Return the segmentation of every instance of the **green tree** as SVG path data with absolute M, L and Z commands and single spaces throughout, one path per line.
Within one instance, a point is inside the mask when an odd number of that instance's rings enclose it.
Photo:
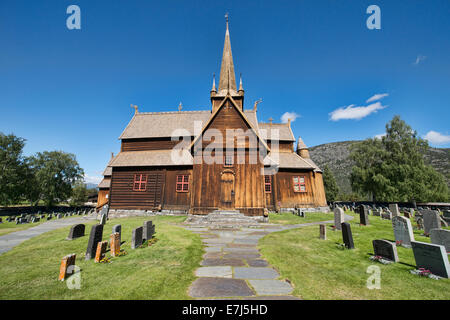
M 332 202 L 336 201 L 339 193 L 339 189 L 334 176 L 328 165 L 325 165 L 323 172 L 323 179 L 327 201 Z
M 414 200 L 423 202 L 432 201 L 447 201 L 449 197 L 448 188 L 445 182 L 444 177 L 424 162 L 424 155 L 428 147 L 428 143 L 419 137 L 417 133 L 397 115 L 386 126 L 386 135 L 380 139 L 369 139 L 351 146 L 351 158 L 355 163 L 351 176 L 352 189 L 370 195 L 374 201 L 392 201 L 405 202 Z
M 16 203 L 20 200 L 24 190 L 24 186 L 26 185 L 25 176 L 25 171 L 26 167 L 24 163 L 23 149 L 25 144 L 25 139 L 16 136 L 12 134 L 6 135 L 0 132 L 0 203 L 3 205 L 8 205 Z
M 82 180 L 84 173 L 83 169 L 79 165 L 76 159 L 75 155 L 59 151 L 54 151 L 50 152 L 46 151 L 41 153 L 39 152 L 34 156 L 29 159 L 30 168 L 32 171 L 35 180 L 33 186 L 30 186 L 31 190 L 30 194 L 39 194 L 38 199 L 44 201 L 47 206 L 51 206 L 57 202 L 65 201 L 72 196 L 72 185 Z
M 72 195 L 70 200 L 70 204 L 73 206 L 79 206 L 84 204 L 88 199 L 89 191 L 86 186 L 82 181 L 76 182 L 72 189 Z

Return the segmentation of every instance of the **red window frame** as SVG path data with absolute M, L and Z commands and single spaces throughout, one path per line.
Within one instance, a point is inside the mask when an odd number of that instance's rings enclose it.
M 306 187 L 306 177 L 302 175 L 303 176 L 293 176 L 292 178 L 293 184 L 293 188 L 294 192 L 306 193 L 307 192 Z M 297 178 L 297 183 L 296 181 Z
M 135 174 L 134 176 L 133 191 L 136 191 L 141 192 L 146 191 L 147 181 L 147 174 Z
M 264 186 L 265 184 L 265 193 L 271 193 L 272 189 L 271 176 L 267 175 L 264 176 L 265 181 Z
M 176 192 L 188 192 L 189 190 L 189 175 L 177 175 L 176 180 Z

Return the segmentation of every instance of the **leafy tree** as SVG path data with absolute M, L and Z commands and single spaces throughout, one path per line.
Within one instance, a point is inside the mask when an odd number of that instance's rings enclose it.
M 442 175 L 437 172 L 431 166 L 424 164 L 424 155 L 428 147 L 428 143 L 419 137 L 417 133 L 397 115 L 386 126 L 386 135 L 380 139 L 369 139 L 351 146 L 351 157 L 355 164 L 352 170 L 351 181 L 353 190 L 370 195 L 374 201 L 394 201 L 405 202 L 414 200 L 422 202 L 433 201 L 447 201 L 449 197 L 448 188 Z
M 19 201 L 23 192 L 25 184 L 25 167 L 23 154 L 23 150 L 25 143 L 25 139 L 16 136 L 12 134 L 6 135 L 0 132 L 0 203 L 3 205 L 8 205 L 16 203 Z
M 80 181 L 76 183 L 75 184 L 72 189 L 72 196 L 70 202 L 71 206 L 79 206 L 84 204 L 88 199 L 89 191 L 86 186 L 83 182 Z
M 33 186 L 30 186 L 37 194 L 39 194 L 38 199 L 44 201 L 48 207 L 58 202 L 66 201 L 72 194 L 72 186 L 83 178 L 84 172 L 80 167 L 74 155 L 60 151 L 54 151 L 50 152 L 46 151 L 41 153 L 39 152 L 34 156 L 29 158 L 30 169 L 32 170 L 35 180 Z
M 334 176 L 328 165 L 325 165 L 323 173 L 323 179 L 327 201 L 332 202 L 336 201 L 339 193 L 339 189 L 338 187 Z

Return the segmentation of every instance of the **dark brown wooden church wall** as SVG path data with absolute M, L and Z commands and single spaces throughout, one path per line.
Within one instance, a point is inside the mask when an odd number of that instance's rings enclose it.
M 182 141 L 183 140 L 177 141 L 173 141 L 169 138 L 148 138 L 144 139 L 126 139 L 122 140 L 121 151 L 138 151 L 159 150 L 169 150 Z
M 113 168 L 109 199 L 111 208 L 116 209 L 132 209 L 141 210 L 154 209 L 162 204 L 164 186 L 165 182 L 165 172 L 159 168 L 137 167 L 129 167 L 125 168 Z M 133 191 L 134 178 L 135 174 L 147 174 L 147 186 L 145 191 Z
M 278 150 L 281 152 L 294 152 L 294 149 L 293 142 L 289 141 L 278 141 Z M 275 144 L 271 140 L 267 140 L 267 144 L 271 150 L 274 149 L 275 151 Z
M 280 169 L 278 173 L 275 176 L 276 183 L 275 181 L 276 186 L 274 190 L 276 193 L 275 197 L 277 206 L 281 203 L 281 208 L 306 207 L 317 207 L 314 193 L 316 186 L 315 182 L 312 178 L 312 171 L 296 170 L 288 170 Z M 294 192 L 293 179 L 294 176 L 304 176 L 306 184 L 306 192 Z
M 168 167 L 166 170 L 166 175 L 164 192 L 163 209 L 174 210 L 188 210 L 190 207 L 190 200 L 193 182 L 192 181 L 192 168 L 184 167 L 178 168 L 174 168 Z M 176 187 L 177 175 L 189 175 L 189 187 L 188 192 L 177 192 Z

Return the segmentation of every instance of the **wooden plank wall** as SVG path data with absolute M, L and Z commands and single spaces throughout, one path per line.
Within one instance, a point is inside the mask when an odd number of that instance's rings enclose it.
M 182 141 L 182 139 L 179 141 L 173 141 L 169 138 L 147 138 L 143 139 L 126 139 L 122 140 L 121 150 L 122 152 L 127 151 L 138 151 L 159 150 L 169 150 Z
M 157 168 L 139 167 L 128 167 L 124 168 L 113 168 L 110 193 L 110 207 L 114 209 L 132 209 L 141 210 L 154 209 L 161 205 L 165 181 L 165 174 L 163 170 Z M 137 191 L 133 191 L 134 175 L 136 174 L 147 174 L 148 176 L 146 191 L 141 192 Z
M 190 207 L 190 198 L 192 186 L 192 167 L 176 167 L 170 168 L 169 166 L 166 170 L 166 176 L 165 183 L 163 204 L 162 208 L 170 210 L 188 210 Z M 189 192 L 176 192 L 176 183 L 177 175 L 189 175 Z

